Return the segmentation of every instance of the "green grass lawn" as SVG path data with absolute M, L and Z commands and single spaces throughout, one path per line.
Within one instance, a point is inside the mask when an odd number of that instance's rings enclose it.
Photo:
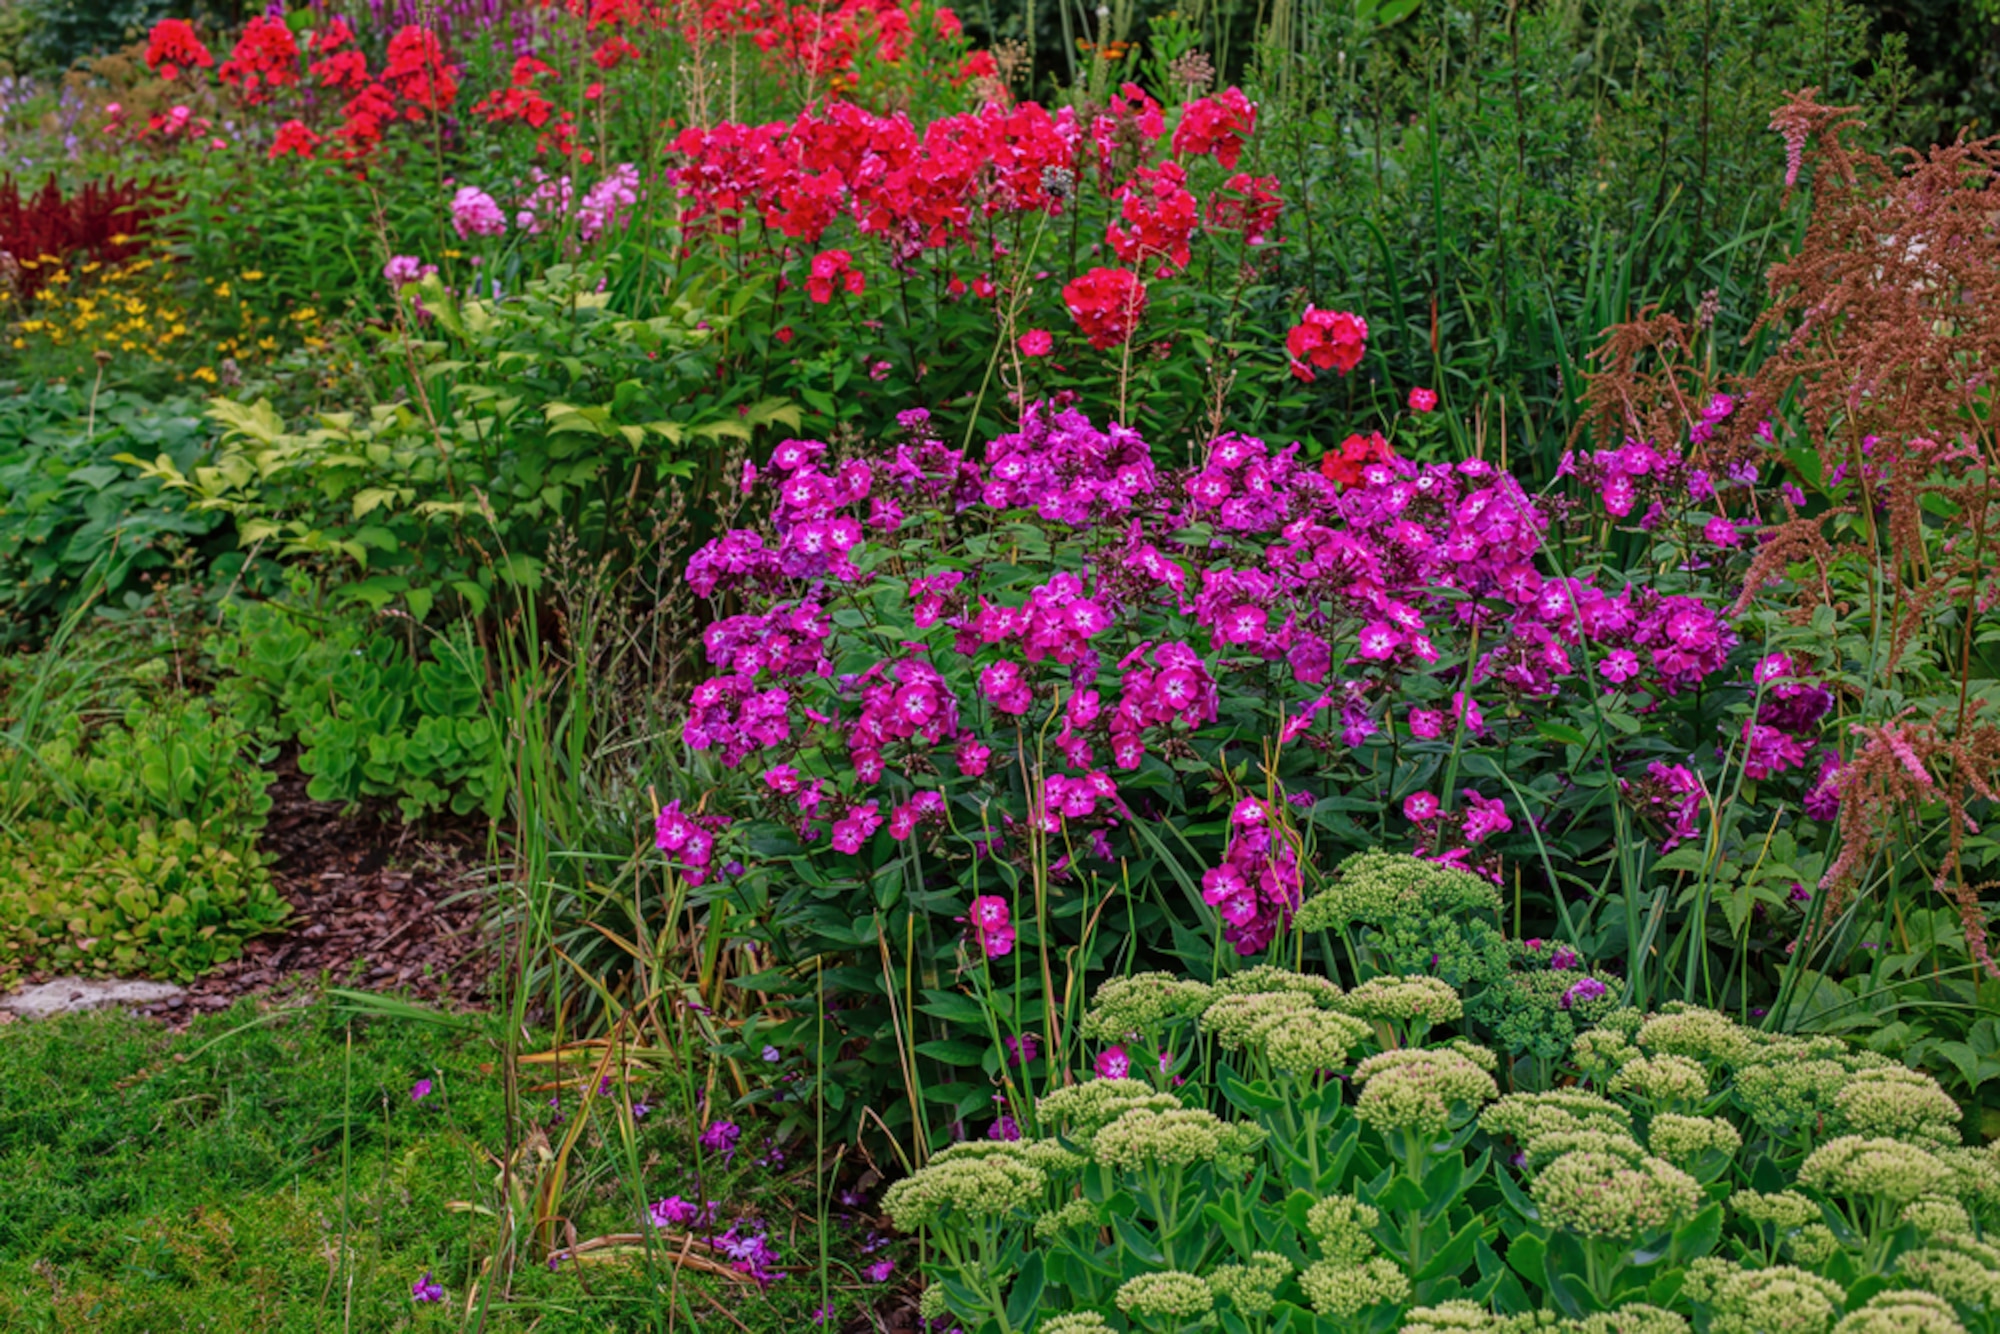
M 723 1218 L 760 1219 L 787 1275 L 766 1291 L 673 1265 L 659 1252 L 650 1275 L 643 1254 L 549 1269 L 538 1250 L 523 1250 L 503 1291 L 476 1285 L 501 1241 L 499 1163 L 507 1144 L 499 1027 L 486 1017 L 454 1030 L 415 1021 L 354 1018 L 326 1002 L 268 1014 L 247 1003 L 178 1034 L 115 1012 L 0 1028 L 0 1331 L 147 1331 L 442 1330 L 812 1329 L 821 1293 L 812 1146 L 791 1146 L 787 1165 L 759 1164 L 765 1141 L 748 1125 L 732 1165 L 711 1170 L 708 1195 Z M 629 1154 L 607 1118 L 586 1127 L 570 1160 L 562 1199 L 575 1240 L 636 1231 L 638 1200 L 624 1164 L 639 1162 L 645 1200 L 699 1193 L 688 1117 L 663 1106 L 644 1116 Z M 886 1291 L 862 1277 L 869 1222 L 837 1220 L 828 1239 L 835 1329 Z M 523 1096 L 554 1150 L 567 1129 L 543 1093 Z M 445 1292 L 442 1302 L 418 1304 L 411 1288 L 428 1271 Z M 428 1097 L 410 1096 L 419 1079 L 433 1082 Z M 522 1162 L 540 1157 L 532 1134 Z

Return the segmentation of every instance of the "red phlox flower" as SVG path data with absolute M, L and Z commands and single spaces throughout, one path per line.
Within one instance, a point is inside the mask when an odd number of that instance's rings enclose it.
M 1070 281 L 1063 289 L 1064 303 L 1078 327 L 1096 349 L 1103 350 L 1128 342 L 1135 330 L 1148 302 L 1145 283 L 1129 270 L 1099 266 Z
M 210 68 L 214 63 L 212 55 L 196 36 L 192 23 L 184 19 L 164 19 L 157 23 L 150 32 L 145 59 L 147 66 L 168 80 L 175 79 L 184 67 Z
M 623 36 L 614 36 L 596 48 L 591 57 L 593 63 L 602 70 L 613 70 L 626 60 L 637 60 L 640 55 L 639 49 Z
M 350 159 L 364 155 L 380 143 L 384 123 L 395 119 L 395 105 L 387 89 L 379 84 L 368 84 L 342 108 L 343 123 L 333 131 L 332 137 L 344 141 L 339 156 Z
M 1115 195 L 1121 202 L 1121 217 L 1126 226 L 1114 222 L 1107 227 L 1107 240 L 1122 261 L 1138 265 L 1158 256 L 1177 268 L 1186 268 L 1190 258 L 1189 240 L 1197 221 L 1196 199 L 1185 187 L 1185 173 L 1178 163 L 1167 161 L 1154 168 L 1143 168 Z
M 837 280 L 848 293 L 859 294 L 865 290 L 865 277 L 862 271 L 853 265 L 850 252 L 836 249 L 823 252 L 813 258 L 808 279 L 806 284 L 809 298 L 815 303 L 826 304 L 831 300 Z
M 1337 450 L 1329 450 L 1321 459 L 1321 475 L 1343 486 L 1356 486 L 1362 481 L 1364 468 L 1371 463 L 1390 463 L 1395 457 L 1381 433 L 1371 433 L 1365 437 L 1354 433 L 1345 439 Z
M 272 161 L 292 153 L 307 160 L 313 158 L 317 147 L 322 141 L 321 136 L 317 135 L 302 122 L 295 119 L 283 123 L 279 128 L 269 152 L 269 157 Z
M 1242 231 L 1247 245 L 1262 245 L 1277 228 L 1284 207 L 1277 177 L 1238 173 L 1229 178 L 1222 189 L 1209 198 L 1207 223 L 1210 228 Z
M 359 50 L 347 49 L 355 36 L 344 20 L 335 18 L 313 36 L 309 45 L 310 53 L 321 57 L 309 66 L 309 72 L 323 87 L 359 90 L 369 82 L 370 77 L 365 56 Z
M 1308 305 L 1300 323 L 1288 332 L 1286 342 L 1294 375 L 1309 382 L 1316 378 L 1314 369 L 1337 369 L 1342 375 L 1352 370 L 1361 361 L 1368 331 L 1366 321 L 1353 313 L 1323 310 Z
M 383 82 L 406 103 L 405 116 L 412 121 L 420 120 L 424 112 L 437 114 L 449 109 L 456 100 L 457 84 L 436 33 L 416 25 L 406 25 L 392 38 L 388 48 L 387 63 L 381 75 Z
M 1215 97 L 1196 99 L 1185 106 L 1171 142 L 1174 154 L 1202 155 L 1212 153 L 1222 166 L 1233 170 L 1237 166 L 1243 142 L 1255 129 L 1257 108 L 1239 88 L 1232 87 Z
M 299 81 L 299 49 L 295 38 L 282 19 L 266 15 L 252 19 L 237 42 L 230 59 L 219 68 L 218 77 L 222 83 L 239 88 L 245 102 L 254 105 L 266 100 L 269 89 L 291 86 Z

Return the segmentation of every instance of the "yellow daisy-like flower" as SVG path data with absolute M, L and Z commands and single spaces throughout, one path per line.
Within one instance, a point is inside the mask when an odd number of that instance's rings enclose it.
M 192 372 L 194 377 L 210 383 L 215 383 L 218 377 L 210 367 L 202 366 Z

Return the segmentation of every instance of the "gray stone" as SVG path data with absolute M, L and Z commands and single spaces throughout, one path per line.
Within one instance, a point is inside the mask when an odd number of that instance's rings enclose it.
M 61 978 L 0 997 L 0 1010 L 23 1019 L 41 1019 L 61 1014 L 119 1005 L 133 1006 L 154 1004 L 181 995 L 184 989 L 170 984 L 143 980 L 102 980 L 75 978 Z

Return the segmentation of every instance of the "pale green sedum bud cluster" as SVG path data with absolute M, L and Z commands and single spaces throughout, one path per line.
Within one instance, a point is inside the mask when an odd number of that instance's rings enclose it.
M 1589 1237 L 1626 1241 L 1654 1235 L 1687 1220 L 1703 1199 L 1700 1186 L 1690 1175 L 1660 1158 L 1647 1158 L 1635 1166 L 1607 1153 L 1577 1152 L 1558 1157 L 1532 1179 L 1530 1191 L 1543 1219 L 1553 1226 Z
M 1960 1306 L 1990 1313 L 2000 1312 L 2000 1247 L 1965 1235 L 1932 1237 L 1925 1245 L 1902 1255 L 1897 1273 Z
M 1052 1091 L 1036 1104 L 1041 1125 L 1055 1130 L 1087 1153 L 1097 1133 L 1132 1109 L 1166 1111 L 1182 1109 L 1181 1100 L 1138 1080 L 1122 1079 L 1095 1079 Z
M 1899 1205 L 1946 1188 L 1952 1179 L 1951 1170 L 1928 1150 L 1897 1140 L 1878 1137 L 1842 1136 L 1821 1146 L 1806 1158 L 1797 1173 L 1800 1186 L 1834 1196 L 1868 1199 Z
M 1358 1119 L 1382 1132 L 1406 1131 L 1435 1139 L 1447 1133 L 1461 1114 L 1495 1097 L 1498 1091 L 1492 1076 L 1476 1062 L 1454 1050 L 1413 1048 L 1384 1052 L 1364 1060 L 1354 1071 L 1353 1080 L 1363 1088 L 1354 1108 Z
M 1215 996 L 1209 986 L 1158 970 L 1110 979 L 1100 985 L 1080 1028 L 1085 1039 L 1116 1043 L 1159 1032 L 1175 1022 L 1201 1014 Z
M 1328 1261 L 1316 1262 L 1300 1274 L 1300 1284 L 1316 1312 L 1339 1319 L 1349 1319 L 1369 1307 L 1384 1303 L 1400 1303 L 1407 1300 L 1411 1292 L 1409 1279 L 1399 1265 L 1385 1258 L 1374 1258 L 1358 1264 L 1338 1264 Z
M 1719 1118 L 1687 1116 L 1675 1113 L 1663 1113 L 1654 1117 L 1648 1126 L 1647 1142 L 1654 1154 L 1698 1175 L 1733 1156 L 1742 1146 L 1741 1134 L 1728 1121 Z
M 1116 1292 L 1115 1301 L 1121 1311 L 1140 1319 L 1160 1321 L 1190 1321 L 1207 1315 L 1213 1307 L 1214 1296 L 1208 1284 L 1196 1275 L 1177 1269 L 1140 1275 L 1125 1282 Z
M 1903 1290 L 1878 1294 L 1859 1309 L 1849 1314 L 1834 1327 L 1833 1334 L 1966 1334 L 1965 1328 L 1949 1304 L 1934 1294 L 1916 1290 Z
M 1184 1168 L 1215 1163 L 1230 1168 L 1247 1167 L 1247 1157 L 1262 1140 L 1262 1132 L 1253 1126 L 1226 1122 L 1204 1110 L 1176 1109 L 1168 1112 L 1136 1107 L 1096 1133 L 1091 1156 L 1101 1165 L 1117 1171 L 1140 1171 L 1150 1168 Z
M 1340 1004 L 1347 1013 L 1372 1022 L 1409 1025 L 1425 1028 L 1457 1020 L 1463 1016 L 1463 1004 L 1457 992 L 1438 978 L 1416 975 L 1401 978 L 1383 977 L 1373 978 L 1349 991 Z
M 1370 1233 L 1380 1222 L 1379 1211 L 1351 1196 L 1344 1195 L 1324 1198 L 1312 1205 L 1307 1214 L 1307 1230 L 1318 1244 L 1325 1260 L 1341 1264 L 1356 1264 L 1375 1253 L 1376 1244 Z
M 1859 1071 L 1834 1094 L 1833 1109 L 1845 1131 L 1856 1135 L 1911 1139 L 1945 1146 L 1959 1144 L 1958 1124 L 1962 1114 L 1958 1105 L 1931 1077 L 1899 1065 Z
M 1656 1108 L 1682 1108 L 1692 1106 L 1707 1098 L 1710 1090 L 1707 1074 L 1701 1063 L 1692 1058 L 1673 1054 L 1662 1054 L 1630 1060 L 1620 1067 L 1609 1083 L 1610 1092 L 1642 1100 Z
M 1259 1316 L 1268 1314 L 1275 1306 L 1277 1290 L 1293 1272 L 1293 1266 L 1284 1256 L 1274 1252 L 1257 1251 L 1247 1264 L 1224 1265 L 1208 1275 L 1207 1282 L 1216 1299 L 1230 1303 L 1237 1311 L 1246 1315 Z
M 1040 1323 L 1036 1328 L 1038 1334 L 1114 1334 L 1113 1330 L 1102 1315 L 1095 1312 L 1083 1311 L 1056 1315 Z
M 989 1219 L 1004 1218 L 1041 1198 L 1045 1180 L 1043 1172 L 1015 1157 L 998 1155 L 958 1157 L 934 1162 L 889 1187 L 882 1200 L 883 1209 L 901 1231 L 914 1232 L 952 1216 Z
M 1844 1305 L 1845 1291 L 1836 1283 L 1788 1264 L 1752 1270 L 1711 1256 L 1691 1263 L 1682 1292 L 1687 1300 L 1710 1310 L 1709 1334 L 1827 1334 Z

